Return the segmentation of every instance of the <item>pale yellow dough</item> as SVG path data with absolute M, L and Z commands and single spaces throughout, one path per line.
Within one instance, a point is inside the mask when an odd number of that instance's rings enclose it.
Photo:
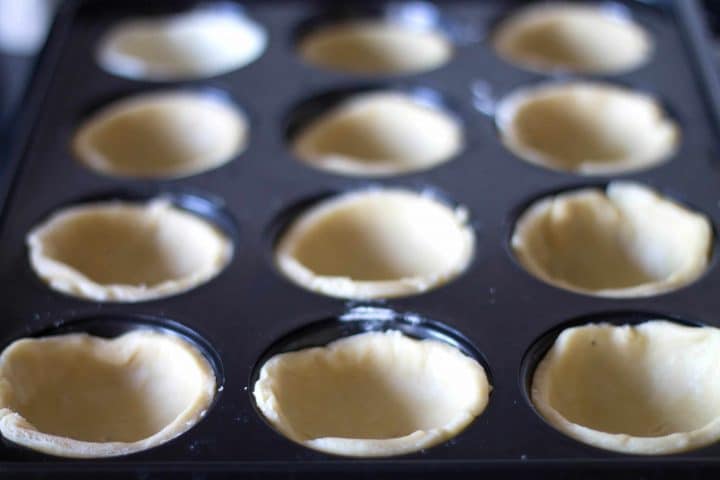
M 94 203 L 64 208 L 31 231 L 27 238 L 31 265 L 37 275 L 53 289 L 85 299 L 97 301 L 135 302 L 178 294 L 206 282 L 219 273 L 230 261 L 233 249 L 232 242 L 215 227 L 201 218 L 173 207 L 166 201 L 159 199 L 146 204 L 115 201 Z
M 421 104 L 410 96 L 399 92 L 376 92 L 354 96 L 319 117 L 298 133 L 293 140 L 293 151 L 300 159 L 317 168 L 345 175 L 360 176 L 384 176 L 425 170 L 448 161 L 462 149 L 463 143 L 462 127 L 456 119 L 438 108 Z
M 429 196 L 399 189 L 381 189 L 354 192 L 325 200 L 304 213 L 288 227 L 276 246 L 275 257 L 278 268 L 293 281 L 304 288 L 335 297 L 363 299 L 405 296 L 424 292 L 447 282 L 461 273 L 471 260 L 475 236 L 467 223 L 467 212 L 462 208 L 453 209 Z
M 247 144 L 248 128 L 246 117 L 229 103 L 205 93 L 178 90 L 141 94 L 117 101 L 102 109 L 82 124 L 73 138 L 73 151 L 83 165 L 102 174 L 111 176 L 159 179 L 184 177 L 220 167 L 242 152 Z
M 711 224 L 707 218 L 661 196 L 643 185 L 629 182 L 611 182 L 605 192 L 595 189 L 583 189 L 560 194 L 539 200 L 528 208 L 517 221 L 511 242 L 516 257 L 529 272 L 550 284 L 573 291 L 605 297 L 639 297 L 659 294 L 680 288 L 695 281 L 706 269 L 711 251 L 713 238 Z
M 499 56 L 509 62 L 528 69 L 546 72 L 551 71 L 566 71 L 590 74 L 617 74 L 640 67 L 650 58 L 652 46 L 649 36 L 642 27 L 605 7 L 592 5 L 581 5 L 566 3 L 548 3 L 524 8 L 501 24 L 493 37 L 493 45 Z
M 186 13 L 161 17 L 134 19 L 122 22 L 113 28 L 102 38 L 97 54 L 98 62 L 102 68 L 113 74 L 137 80 L 172 81 L 198 79 L 223 74 L 247 65 L 259 57 L 265 48 L 267 36 L 263 28 L 239 12 L 200 9 Z
M 178 337 L 149 330 L 138 330 L 110 340 L 83 334 L 72 334 L 34 339 L 30 338 L 18 340 L 5 349 L 0 357 L 0 432 L 7 440 L 38 451 L 57 456 L 80 458 L 112 457 L 145 450 L 164 443 L 188 430 L 202 418 L 214 398 L 216 382 L 212 367 L 197 349 Z
M 399 455 L 427 448 L 454 437 L 485 410 L 491 388 L 482 365 L 453 347 L 437 341 L 411 339 L 396 331 L 359 334 L 336 341 L 324 347 L 312 348 L 274 356 L 262 366 L 259 378 L 254 387 L 254 397 L 260 410 L 267 420 L 285 436 L 312 449 L 345 456 L 368 457 Z
M 386 21 L 372 21 L 368 20 L 343 23 L 320 28 L 306 35 L 300 42 L 299 52 L 305 61 L 324 68 L 357 74 L 411 74 L 436 69 L 448 62 L 453 54 L 452 44 L 444 35 L 435 30 Z
M 701 447 L 720 440 L 720 376 L 716 373 L 720 360 L 720 330 L 713 328 L 692 328 L 664 321 L 652 321 L 635 326 L 614 326 L 606 324 L 592 324 L 564 330 L 536 369 L 532 384 L 532 400 L 539 413 L 558 430 L 580 441 L 600 448 L 634 454 L 671 454 Z
M 526 161 L 548 168 L 586 175 L 602 175 L 626 173 L 656 166 L 666 161 L 675 152 L 680 140 L 680 131 L 675 122 L 669 118 L 655 99 L 645 94 L 607 84 L 586 82 L 544 84 L 538 87 L 523 88 L 513 93 L 501 102 L 496 113 L 496 121 L 503 143 L 513 152 Z

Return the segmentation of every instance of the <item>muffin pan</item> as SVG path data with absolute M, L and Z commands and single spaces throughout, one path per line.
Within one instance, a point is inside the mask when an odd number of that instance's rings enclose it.
M 314 478 L 379 474 L 445 477 L 456 471 L 469 474 L 498 473 L 551 478 L 593 470 L 648 477 L 701 475 L 720 465 L 720 444 L 714 443 L 674 455 L 630 455 L 590 446 L 556 430 L 531 403 L 531 375 L 563 326 L 593 323 L 636 324 L 643 320 L 671 320 L 720 327 L 720 276 L 714 251 L 702 273 L 684 287 L 658 295 L 620 299 L 583 295 L 545 283 L 526 271 L 511 250 L 512 233 L 526 209 L 541 198 L 590 187 L 600 191 L 619 179 L 637 182 L 718 224 L 719 95 L 695 2 L 602 2 L 639 24 L 650 38 L 653 52 L 641 66 L 617 75 L 568 77 L 519 68 L 498 55 L 491 40 L 495 29 L 527 2 L 476 1 L 366 3 L 358 6 L 292 1 L 234 3 L 190 0 L 161 2 L 69 2 L 61 11 L 33 81 L 13 154 L 3 173 L 3 209 L 0 221 L 0 276 L 6 297 L 1 336 L 3 349 L 19 338 L 82 332 L 112 338 L 147 326 L 177 333 L 199 348 L 216 373 L 215 397 L 202 420 L 177 437 L 151 449 L 110 459 L 71 461 L 25 448 L 7 439 L 0 447 L 0 465 L 3 471 L 65 474 L 133 472 L 141 479 L 156 473 L 270 473 Z M 276 355 L 330 344 L 359 333 L 397 331 L 411 338 L 440 340 L 481 364 L 492 388 L 484 411 L 449 440 L 421 450 L 387 458 L 357 459 L 321 452 L 286 438 L 265 418 L 252 392 L 265 362 Z M 368 191 L 397 191 L 423 195 L 453 210 L 464 207 L 475 244 L 462 272 L 436 288 L 386 300 L 348 300 L 311 292 L 285 277 L 275 263 L 276 248 L 292 223 L 327 199 Z M 233 258 L 216 277 L 179 294 L 134 304 L 82 299 L 53 290 L 33 272 L 25 242 L 28 233 L 66 207 L 114 200 L 144 202 L 160 197 L 215 226 L 233 242 Z M 680 140 L 664 160 L 641 170 L 588 177 L 529 164 L 503 145 L 493 112 L 504 97 L 520 89 L 569 81 L 602 82 L 651 96 L 678 127 Z M 217 167 L 172 179 L 101 175 L 78 161 L 71 145 L 78 129 L 106 106 L 134 96 L 179 89 L 186 92 L 213 92 L 211 97 L 243 115 L 248 125 L 245 148 Z M 296 157 L 289 139 L 331 104 L 325 94 L 371 91 L 405 91 L 451 113 L 463 130 L 463 147 L 448 160 L 425 170 L 376 177 L 344 175 L 311 167 Z M 224 74 L 187 82 L 139 81 L 109 73 L 96 62 L 97 50 L 107 32 L 123 21 L 180 14 L 196 8 L 238 8 L 267 33 L 267 46 L 256 60 Z M 441 32 L 452 42 L 453 55 L 444 65 L 414 75 L 355 75 L 315 66 L 298 55 L 299 41 L 311 27 L 348 20 L 409 19 Z M 423 215 L 411 225 L 426 225 Z

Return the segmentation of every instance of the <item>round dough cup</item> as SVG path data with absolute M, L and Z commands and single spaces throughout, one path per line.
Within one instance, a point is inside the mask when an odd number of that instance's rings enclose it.
M 322 201 L 302 214 L 289 225 L 278 240 L 275 250 L 276 263 L 281 272 L 303 288 L 334 297 L 364 299 L 399 297 L 422 293 L 446 283 L 464 271 L 472 257 L 475 236 L 467 223 L 467 212 L 462 208 L 453 209 L 427 195 L 399 189 L 380 189 L 351 192 Z
M 243 67 L 258 58 L 264 51 L 267 41 L 265 30 L 237 9 L 200 8 L 186 13 L 160 17 L 137 18 L 121 22 L 108 31 L 102 39 L 96 55 L 101 67 L 112 74 L 136 80 L 165 81 L 175 81 L 201 79 L 223 74 Z
M 608 324 L 590 324 L 563 330 L 536 369 L 532 381 L 531 398 L 538 412 L 554 427 L 578 441 L 601 448 L 625 453 L 661 455 L 686 451 L 713 443 L 720 439 L 720 378 L 717 374 L 717 366 L 720 361 L 720 330 L 713 328 L 695 328 L 658 320 L 631 326 L 616 326 Z
M 133 453 L 160 445 L 190 429 L 204 416 L 215 395 L 216 379 L 211 365 L 194 346 L 176 336 L 142 328 L 110 340 L 81 333 L 37 338 L 26 338 L 14 342 L 0 354 L 0 433 L 8 440 L 31 449 L 57 456 L 80 458 L 109 457 Z
M 249 127 L 246 117 L 228 102 L 212 94 L 198 91 L 176 90 L 137 95 L 117 101 L 102 109 L 92 116 L 80 126 L 73 138 L 73 149 L 76 156 L 83 165 L 101 174 L 109 176 L 154 179 L 172 179 L 201 173 L 224 165 L 245 149 Z
M 432 340 L 419 341 L 405 336 L 398 331 L 355 334 L 324 346 L 274 355 L 263 365 L 254 388 L 254 397 L 261 412 L 268 421 L 286 437 L 307 447 L 329 453 L 348 456 L 373 457 L 405 454 L 433 446 L 454 437 L 485 410 L 491 388 L 484 370 L 479 363 L 448 344 Z
M 195 215 L 173 207 L 167 200 L 157 199 L 144 204 L 116 201 L 93 203 L 63 208 L 30 232 L 27 238 L 31 265 L 36 274 L 54 290 L 92 301 L 135 302 L 165 297 L 186 291 L 208 281 L 224 269 L 232 257 L 233 245 L 231 240 L 215 226 Z
M 548 83 L 537 87 L 519 89 L 501 101 L 496 112 L 496 124 L 504 145 L 524 161 L 547 168 L 584 175 L 606 175 L 627 173 L 656 166 L 666 161 L 675 152 L 680 141 L 680 131 L 675 122 L 669 118 L 657 101 L 648 95 L 608 84 L 586 82 Z
M 353 95 L 328 109 L 305 125 L 299 125 L 299 130 L 292 135 L 292 149 L 295 155 L 308 165 L 334 173 L 351 176 L 380 177 L 422 171 L 444 163 L 453 158 L 463 148 L 463 130 L 459 121 L 448 112 L 436 106 L 432 106 L 409 94 L 396 91 L 378 91 Z
M 449 61 L 453 54 L 453 44 L 441 31 L 421 25 L 414 25 L 389 19 L 365 19 L 339 23 L 315 28 L 303 36 L 299 41 L 298 52 L 303 59 L 310 64 L 327 69 L 353 74 L 376 75 L 391 75 L 414 74 L 437 69 Z
M 570 72 L 586 74 L 619 74 L 639 67 L 648 61 L 652 50 L 652 42 L 646 31 L 618 10 L 599 5 L 580 5 L 568 3 L 551 3 L 525 7 L 500 24 L 493 36 L 492 43 L 498 55 L 506 61 L 524 69 L 543 72 Z
M 517 220 L 511 243 L 516 258 L 526 270 L 543 281 L 564 289 L 586 294 L 607 297 L 641 297 L 655 295 L 678 289 L 695 281 L 707 268 L 713 241 L 712 227 L 707 218 L 659 195 L 645 186 L 629 182 L 611 182 L 604 191 L 592 188 L 582 189 L 559 194 L 534 202 Z

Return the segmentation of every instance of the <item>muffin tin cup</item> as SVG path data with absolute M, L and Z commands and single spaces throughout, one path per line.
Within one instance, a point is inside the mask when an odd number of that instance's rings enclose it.
M 295 474 L 312 478 L 378 474 L 446 477 L 452 472 L 548 477 L 608 471 L 658 477 L 700 475 L 720 466 L 720 443 L 674 456 L 636 457 L 596 449 L 568 438 L 547 425 L 526 403 L 520 367 L 522 358 L 539 335 L 568 320 L 590 314 L 632 310 L 697 320 L 711 326 L 720 327 L 720 273 L 714 260 L 698 282 L 672 293 L 641 299 L 599 299 L 557 289 L 528 275 L 513 259 L 508 245 L 517 209 L 546 192 L 568 189 L 584 182 L 580 177 L 533 167 L 511 155 L 498 140 L 493 121 L 476 110 L 470 88 L 481 81 L 500 93 L 553 78 L 508 65 L 495 54 L 487 41 L 458 45 L 452 60 L 441 69 L 401 79 L 409 84 L 429 87 L 455 100 L 466 131 L 465 149 L 453 160 L 428 171 L 371 181 L 382 186 L 438 189 L 468 208 L 476 233 L 475 256 L 465 273 L 449 284 L 425 294 L 383 302 L 362 303 L 432 318 L 458 331 L 483 353 L 492 374 L 493 393 L 483 414 L 451 442 L 403 457 L 362 461 L 331 457 L 283 439 L 256 412 L 251 395 L 253 367 L 274 341 L 318 319 L 342 316 L 352 303 L 307 292 L 284 279 L 272 265 L 272 242 L 267 233 L 278 215 L 299 200 L 330 191 L 349 191 L 372 183 L 364 179 L 350 179 L 309 168 L 294 159 L 285 142 L 286 118 L 297 102 L 315 95 L 359 85 L 357 76 L 322 71 L 306 64 L 294 52 L 295 28 L 325 11 L 324 4 L 287 1 L 246 3 L 248 14 L 268 31 L 269 44 L 262 57 L 242 69 L 192 84 L 226 91 L 251 113 L 249 148 L 223 168 L 168 182 L 117 180 L 94 174 L 76 163 L 68 146 L 80 118 L 120 92 L 149 90 L 158 84 L 121 79 L 105 72 L 93 61 L 97 42 L 112 24 L 129 17 L 172 13 L 206 1 L 148 2 L 122 0 L 109 2 L 71 2 L 62 8 L 30 88 L 12 155 L 0 180 L 4 206 L 0 223 L 0 274 L 6 299 L 0 338 L 10 339 L 44 329 L 56 322 L 96 315 L 149 315 L 170 318 L 204 334 L 222 361 L 225 376 L 224 391 L 206 417 L 186 434 L 154 449 L 105 462 L 69 462 L 0 444 L 0 466 L 3 471 L 87 475 L 93 472 L 151 474 L 165 472 Z M 137 186 L 154 192 L 178 190 L 206 192 L 221 200 L 239 226 L 233 259 L 223 273 L 204 286 L 170 298 L 132 305 L 94 303 L 57 294 L 38 282 L 27 261 L 25 234 L 50 212 L 87 195 Z M 622 177 L 647 184 L 709 215 L 715 226 L 720 220 L 717 204 L 720 169 L 720 97 L 696 0 L 652 3 L 620 1 L 653 36 L 658 54 L 642 67 L 611 80 L 653 92 L 666 103 L 684 132 L 683 142 L 668 163 Z M 508 9 L 506 2 L 461 0 L 436 4 L 446 19 L 458 19 L 487 33 Z

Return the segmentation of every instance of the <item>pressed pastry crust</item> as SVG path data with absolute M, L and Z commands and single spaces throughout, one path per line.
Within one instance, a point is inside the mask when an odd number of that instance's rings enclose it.
M 453 53 L 453 47 L 447 38 L 439 32 L 430 29 L 408 26 L 387 21 L 357 21 L 322 27 L 306 35 L 300 42 L 299 51 L 302 58 L 309 63 L 329 69 L 358 74 L 411 74 L 436 69 L 449 61 Z
M 6 439 L 23 446 L 52 455 L 79 458 L 111 457 L 145 450 L 164 443 L 188 430 L 202 418 L 214 398 L 216 382 L 213 369 L 197 349 L 178 337 L 149 330 L 137 330 L 112 339 L 106 339 L 85 334 L 72 334 L 40 338 L 26 338 L 14 342 L 3 351 L 0 357 L 0 432 Z
M 538 87 L 522 88 L 501 101 L 496 114 L 496 120 L 503 143 L 514 153 L 524 160 L 547 168 L 585 175 L 621 174 L 654 167 L 666 161 L 675 152 L 680 141 L 680 129 L 666 114 L 658 102 L 648 95 L 608 84 L 585 82 L 543 84 Z
M 158 81 L 173 81 L 205 78 L 226 73 L 240 68 L 252 62 L 262 54 L 267 41 L 265 32 L 259 25 L 240 13 L 214 11 L 199 9 L 187 13 L 153 18 L 140 18 L 122 22 L 111 29 L 102 39 L 96 55 L 100 66 L 111 73 L 132 79 Z
M 447 113 L 437 108 L 421 104 L 410 96 L 402 93 L 389 91 L 361 94 L 354 96 L 320 116 L 297 134 L 293 140 L 293 152 L 305 162 L 315 167 L 341 174 L 356 176 L 384 176 L 424 170 L 448 161 L 460 151 L 463 145 L 463 136 L 461 124 Z
M 637 68 L 648 60 L 652 52 L 651 40 L 645 30 L 634 22 L 611 11 L 607 7 L 564 3 L 550 3 L 526 7 L 513 15 L 500 25 L 493 38 L 493 45 L 499 56 L 509 62 L 528 69 L 542 71 L 566 71 L 590 74 L 616 74 Z
M 85 299 L 99 301 L 134 302 L 175 295 L 206 282 L 219 273 L 230 261 L 233 249 L 231 241 L 215 227 L 197 216 L 175 208 L 167 200 L 157 199 L 146 204 L 115 201 L 85 204 L 62 209 L 31 231 L 27 237 L 31 265 L 38 276 L 53 289 Z
M 565 329 L 535 370 L 532 385 L 532 400 L 539 413 L 554 427 L 577 440 L 597 447 L 626 453 L 659 455 L 681 452 L 705 446 L 720 439 L 720 376 L 716 373 L 720 359 L 720 331 L 715 328 L 694 328 L 663 321 L 651 321 L 635 326 L 615 326 L 607 324 L 593 324 Z
M 82 124 L 73 138 L 73 149 L 76 156 L 83 165 L 102 174 L 110 176 L 158 179 L 183 177 L 204 172 L 222 166 L 244 150 L 247 142 L 248 126 L 245 116 L 225 101 L 203 93 L 179 90 L 141 94 L 117 101 L 102 109 Z
M 511 241 L 515 256 L 530 273 L 547 282 L 562 288 L 588 294 L 609 297 L 638 297 L 654 295 L 674 290 L 693 282 L 706 270 L 711 251 L 713 238 L 711 225 L 706 217 L 663 197 L 641 184 L 615 181 L 609 184 L 605 192 L 591 188 L 572 191 L 541 199 L 529 207 L 518 220 Z
M 442 285 L 458 275 L 466 268 L 472 257 L 474 238 L 471 228 L 467 224 L 467 212 L 462 208 L 453 209 L 429 196 L 399 189 L 380 189 L 354 192 L 325 200 L 302 214 L 287 228 L 276 245 L 275 254 L 276 263 L 281 272 L 300 286 L 327 295 L 346 298 L 386 298 L 417 294 Z
M 260 410 L 267 420 L 285 436 L 310 448 L 339 455 L 369 457 L 398 455 L 424 449 L 454 437 L 486 408 L 491 387 L 481 365 L 452 346 L 433 340 L 417 341 L 395 331 L 359 334 L 333 342 L 324 347 L 311 348 L 273 356 L 262 366 L 259 378 L 254 387 L 254 396 Z

